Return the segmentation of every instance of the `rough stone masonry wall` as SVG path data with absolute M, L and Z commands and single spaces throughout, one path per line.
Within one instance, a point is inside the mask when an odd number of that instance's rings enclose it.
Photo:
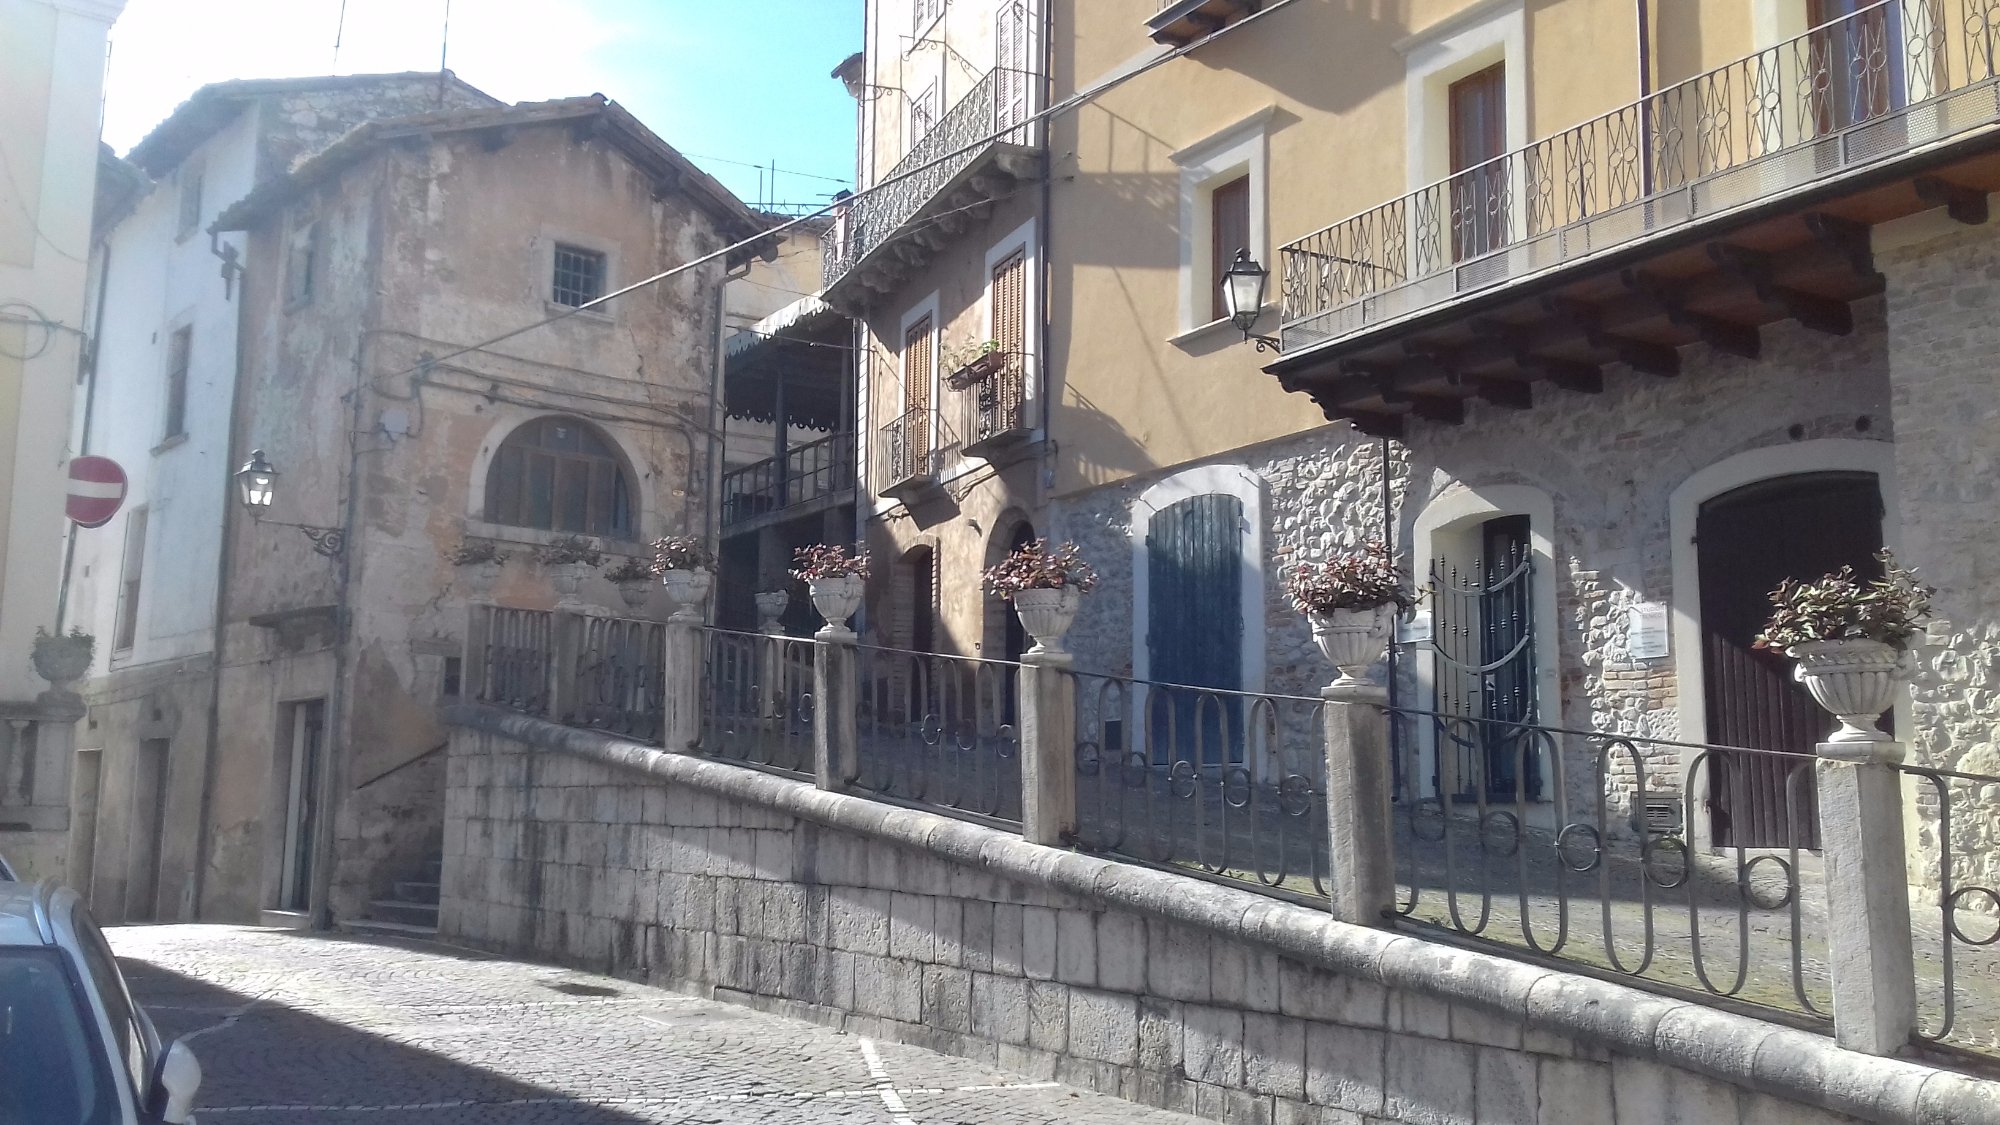
M 1785 321 L 1762 330 L 1762 358 L 1745 360 L 1696 345 L 1682 349 L 1683 374 L 1664 379 L 1612 365 L 1602 394 L 1576 394 L 1538 384 L 1532 411 L 1508 410 L 1473 401 L 1462 426 L 1411 420 L 1405 441 L 1389 443 L 1396 544 L 1421 585 L 1430 561 L 1410 558 L 1415 526 L 1426 506 L 1465 486 L 1527 485 L 1550 495 L 1557 598 L 1557 634 L 1538 656 L 1557 665 L 1561 701 L 1542 715 L 1544 723 L 1670 739 L 1680 737 L 1673 661 L 1638 661 L 1627 655 L 1627 609 L 1637 602 L 1674 603 L 1669 504 L 1672 491 L 1699 470 L 1747 450 L 1823 438 L 1887 441 L 1904 428 L 1900 403 L 1892 426 L 1883 301 L 1857 302 L 1853 335 L 1835 338 Z M 1283 574 L 1291 561 L 1317 559 L 1381 533 L 1382 445 L 1340 423 L 1208 462 L 1247 468 L 1263 482 L 1266 691 L 1312 695 L 1333 675 L 1284 593 Z M 1059 534 L 1077 540 L 1103 577 L 1069 636 L 1080 669 L 1130 673 L 1132 665 L 1132 542 L 1145 539 L 1143 517 L 1132 516 L 1149 477 L 1061 500 Z M 1676 749 L 1646 744 L 1649 788 L 1677 785 L 1682 767 Z M 1592 756 L 1584 753 L 1570 767 L 1572 808 L 1589 808 L 1595 799 Z
M 453 712 L 441 926 L 447 938 L 492 950 L 550 958 L 699 991 L 1219 1120 L 1265 1123 L 1540 1122 L 1548 1125 L 2000 1121 L 2000 1086 L 1903 1062 L 1849 1054 L 1818 1037 L 1589 979 L 1335 921 L 1316 911 L 1187 877 L 1038 846 L 981 826 L 817 790 L 808 784 L 468 705 Z

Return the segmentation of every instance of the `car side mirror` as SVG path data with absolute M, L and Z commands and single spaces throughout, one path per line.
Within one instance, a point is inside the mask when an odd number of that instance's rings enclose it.
M 184 1038 L 173 1042 L 164 1053 L 156 1069 L 147 1100 L 160 1122 L 166 1125 L 184 1125 L 192 1120 L 193 1104 L 202 1080 L 202 1070 L 196 1057 Z

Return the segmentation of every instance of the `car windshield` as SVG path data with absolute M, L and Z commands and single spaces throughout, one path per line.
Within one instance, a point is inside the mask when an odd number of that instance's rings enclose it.
M 113 1125 L 119 1117 L 118 1101 L 99 1035 L 86 1033 L 82 992 L 55 949 L 0 948 L 0 1125 Z

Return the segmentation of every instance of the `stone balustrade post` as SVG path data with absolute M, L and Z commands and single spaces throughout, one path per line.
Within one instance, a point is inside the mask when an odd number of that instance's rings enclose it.
M 489 649 L 493 610 L 491 606 L 477 603 L 467 605 L 467 618 L 461 667 L 460 693 L 465 699 L 479 700 L 487 697 L 489 683 Z
M 662 694 L 662 746 L 669 753 L 696 753 L 699 749 L 705 660 L 703 626 L 698 617 L 688 620 L 677 612 L 663 625 L 663 656 L 664 688 Z
M 1903 759 L 1904 746 L 1891 740 L 1820 743 L 1817 762 L 1818 808 L 1828 923 L 1828 955 L 1836 1041 L 1849 1050 L 1884 1056 L 1897 1053 L 1910 1044 L 1916 1021 L 1916 988 L 1900 777 L 1892 766 Z
M 1022 800 L 1022 836 L 1027 842 L 1062 848 L 1074 842 L 1076 829 L 1076 680 L 1072 670 L 1073 656 L 1067 652 L 1025 653 L 1018 680 L 1019 748 Z
M 563 722 L 578 710 L 578 674 L 586 622 L 585 615 L 558 607 L 552 614 L 546 717 L 552 721 Z
M 856 635 L 849 629 L 829 626 L 818 631 L 813 653 L 813 709 L 812 722 L 816 784 L 823 790 L 842 792 L 859 776 L 859 733 L 858 712 L 860 700 L 859 668 L 855 646 Z
M 1329 891 L 1333 916 L 1342 921 L 1365 926 L 1387 926 L 1396 895 L 1392 846 L 1392 770 L 1386 689 L 1371 684 L 1335 685 L 1321 689 L 1325 704 L 1326 799 L 1330 852 Z

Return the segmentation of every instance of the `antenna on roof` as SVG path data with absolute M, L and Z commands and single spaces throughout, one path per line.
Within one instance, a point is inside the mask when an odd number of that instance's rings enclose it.
M 337 72 L 339 63 L 338 62 L 344 34 L 344 24 L 347 7 L 347 0 L 341 0 L 336 28 L 336 36 L 333 46 L 333 59 L 332 70 Z
M 440 67 L 437 101 L 438 108 L 443 108 L 448 70 L 448 52 L 449 30 L 452 0 L 445 0 L 443 26 L 441 38 Z

